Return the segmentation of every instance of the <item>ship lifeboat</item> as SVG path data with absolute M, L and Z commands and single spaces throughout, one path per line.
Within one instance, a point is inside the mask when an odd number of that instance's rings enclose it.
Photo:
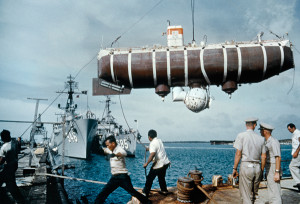
M 290 41 L 285 39 L 275 40 L 261 40 L 260 35 L 256 41 L 248 42 L 228 42 L 217 44 L 207 44 L 202 42 L 198 45 L 194 43 L 187 45 L 183 45 L 183 34 L 181 26 L 168 26 L 168 46 L 154 46 L 150 48 L 115 48 L 100 50 L 98 57 L 98 76 L 94 81 L 93 89 L 94 95 L 120 94 L 121 92 L 130 93 L 130 88 L 155 88 L 155 92 L 162 97 L 166 96 L 170 91 L 170 87 L 188 87 L 202 91 L 183 94 L 176 88 L 173 93 L 173 100 L 177 101 L 181 100 L 188 104 L 196 98 L 200 104 L 192 104 L 191 111 L 198 112 L 209 107 L 209 98 L 207 88 L 212 85 L 221 86 L 224 92 L 231 94 L 236 90 L 239 84 L 254 83 L 260 82 L 294 67 L 293 54 Z M 114 93 L 100 90 L 107 88 L 117 91 Z M 203 90 L 206 91 L 206 97 L 203 96 Z M 195 106 L 202 107 L 197 109 Z

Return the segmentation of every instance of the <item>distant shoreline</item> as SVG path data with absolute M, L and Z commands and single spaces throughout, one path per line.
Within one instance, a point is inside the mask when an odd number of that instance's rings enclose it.
M 211 143 L 208 141 L 164 141 L 164 143 Z
M 233 145 L 234 141 L 228 140 L 212 140 L 208 141 L 162 141 L 165 143 L 209 143 L 213 145 Z M 291 139 L 283 139 L 278 141 L 280 142 L 278 143 L 282 144 L 287 145 L 291 144 Z M 149 142 L 145 142 L 147 143 L 142 143 L 145 144 L 149 144 Z
M 163 143 L 211 143 L 208 141 L 163 141 Z M 142 142 L 142 144 L 149 144 L 149 142 L 144 143 L 146 142 Z

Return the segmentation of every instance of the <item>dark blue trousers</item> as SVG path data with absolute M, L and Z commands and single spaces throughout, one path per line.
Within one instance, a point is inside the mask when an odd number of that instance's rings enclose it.
M 148 196 L 150 192 L 153 182 L 153 181 L 157 175 L 159 183 L 162 192 L 163 191 L 167 191 L 167 187 L 165 179 L 166 171 L 170 164 L 167 164 L 162 167 L 157 169 L 153 169 L 153 164 L 152 166 L 148 175 L 147 175 L 145 187 L 144 186 L 143 192 Z
M 111 193 L 119 187 L 121 187 L 125 190 L 131 195 L 137 198 L 141 203 L 146 203 L 150 201 L 145 197 L 145 196 L 138 192 L 134 189 L 129 176 L 127 175 L 129 174 L 119 174 L 117 175 L 112 175 L 112 176 L 108 182 L 104 187 L 102 190 L 98 195 L 95 201 L 96 204 L 100 204 L 104 203 L 106 199 L 109 195 Z
M 6 183 L 6 186 L 8 190 L 16 201 L 19 203 L 24 203 L 25 201 L 25 200 L 16 184 L 16 182 L 15 173 L 18 167 L 18 163 L 16 162 L 12 162 L 8 164 L 5 164 L 4 168 L 2 172 L 0 172 L 0 185 L 1 187 L 3 183 Z M 0 204 L 1 202 L 1 197 L 0 199 Z

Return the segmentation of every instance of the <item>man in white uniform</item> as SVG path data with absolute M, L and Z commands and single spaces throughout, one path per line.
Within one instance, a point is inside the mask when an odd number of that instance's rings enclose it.
M 291 123 L 287 125 L 287 129 L 293 134 L 292 137 L 292 160 L 289 166 L 290 171 L 293 178 L 296 183 L 297 184 L 292 187 L 298 188 L 300 192 L 300 158 L 299 154 L 300 150 L 300 132 L 293 123 Z
M 267 154 L 266 164 L 265 169 L 266 167 L 267 183 L 268 195 L 269 199 L 269 203 L 274 204 L 281 204 L 282 202 L 281 192 L 280 177 L 281 159 L 281 155 L 280 144 L 278 140 L 274 138 L 271 134 L 274 128 L 274 127 L 268 124 L 264 123 L 260 123 L 260 130 L 261 134 L 265 139 L 266 152 Z
M 266 152 L 264 142 L 264 138 L 255 133 L 254 130 L 257 124 L 257 118 L 249 118 L 245 120 L 246 124 L 246 131 L 238 134 L 234 144 L 234 147 L 236 150 L 233 169 L 233 177 L 236 178 L 239 174 L 237 170 L 238 165 L 241 159 L 240 169 L 239 184 L 239 189 L 241 196 L 243 204 L 251 204 L 255 202 L 258 193 L 258 189 L 262 174 L 265 165 L 266 159 Z M 259 163 L 261 160 L 261 165 Z
M 150 142 L 149 149 L 150 155 L 147 162 L 142 166 L 145 168 L 147 167 L 149 163 L 153 161 L 153 164 L 147 177 L 146 180 L 145 186 L 143 190 L 143 193 L 148 197 L 154 180 L 157 175 L 159 182 L 159 184 L 161 189 L 161 193 L 165 195 L 168 193 L 167 187 L 165 179 L 166 171 L 170 164 L 170 162 L 167 156 L 165 149 L 161 140 L 157 138 L 157 134 L 155 130 L 149 130 L 148 134 L 148 138 Z
M 125 162 L 125 157 L 127 154 L 125 150 L 117 144 L 116 140 L 114 136 L 109 136 L 111 137 L 106 138 L 105 143 L 107 147 L 107 148 L 104 149 L 104 153 L 108 154 L 108 157 L 110 161 L 111 173 L 112 175 L 110 179 L 106 185 L 104 186 L 102 190 L 98 195 L 95 201 L 96 204 L 103 203 L 104 203 L 106 199 L 109 195 L 111 193 L 119 187 L 121 187 L 125 190 L 131 195 L 135 197 L 142 203 L 151 203 L 151 201 L 143 195 L 135 190 L 132 185 L 130 177 L 129 177 Z

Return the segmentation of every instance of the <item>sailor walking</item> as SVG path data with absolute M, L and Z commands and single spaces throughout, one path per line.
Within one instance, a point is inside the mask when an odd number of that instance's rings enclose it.
M 257 124 L 257 118 L 250 118 L 245 120 L 246 124 L 246 131 L 238 134 L 235 141 L 234 146 L 236 150 L 233 169 L 233 177 L 236 178 L 240 173 L 239 180 L 239 189 L 241 196 L 243 204 L 250 204 L 255 202 L 257 198 L 258 190 L 261 177 L 265 165 L 266 159 L 266 152 L 264 142 L 264 138 L 255 133 L 254 130 Z M 237 167 L 241 159 L 240 172 L 237 172 Z M 259 163 L 261 160 L 261 165 Z
M 281 161 L 281 157 L 280 144 L 277 139 L 273 138 L 271 134 L 274 128 L 270 125 L 265 123 L 260 123 L 260 132 L 261 134 L 265 139 L 266 152 L 267 156 L 265 170 L 266 168 L 267 182 L 267 187 L 268 191 L 269 203 L 274 204 L 281 204 L 282 202 L 281 192 L 280 177 Z
M 10 133 L 8 130 L 3 130 L 1 133 L 1 139 L 4 143 L 0 150 L 0 164 L 4 163 L 4 167 L 2 171 L 0 171 L 0 188 L 4 182 L 6 185 L 9 191 L 15 200 L 19 203 L 25 203 L 25 200 L 16 184 L 16 182 L 15 173 L 18 167 L 18 152 L 16 145 L 12 145 Z M 0 204 L 1 202 L 1 197 L 0 199 Z
M 116 140 L 114 136 L 109 136 L 111 137 L 106 138 L 105 143 L 107 147 L 107 148 L 104 149 L 104 153 L 108 154 L 108 157 L 110 161 L 111 173 L 112 175 L 110 179 L 106 185 L 104 186 L 102 190 L 98 195 L 95 201 L 96 204 L 104 203 L 106 199 L 109 195 L 111 193 L 119 187 L 121 187 L 125 190 L 131 195 L 135 197 L 142 203 L 151 203 L 151 201 L 143 195 L 135 190 L 132 185 L 130 177 L 129 177 L 125 162 L 125 157 L 127 154 L 125 150 L 117 144 Z
M 300 164 L 300 158 L 299 154 L 300 150 L 300 132 L 293 123 L 291 123 L 287 125 L 287 129 L 293 134 L 292 139 L 292 160 L 289 166 L 289 167 L 292 177 L 296 183 L 297 184 L 292 187 L 298 188 L 299 192 L 300 190 L 300 168 L 299 170 Z
M 167 195 L 168 192 L 166 183 L 165 179 L 166 171 L 170 164 L 170 162 L 167 156 L 165 149 L 161 140 L 157 138 L 157 132 L 154 130 L 149 130 L 148 134 L 148 138 L 150 142 L 149 148 L 146 149 L 150 151 L 150 155 L 147 161 L 143 166 L 145 169 L 151 161 L 153 164 L 148 175 L 147 176 L 145 186 L 143 190 L 143 193 L 148 197 L 154 180 L 157 175 L 162 194 Z

